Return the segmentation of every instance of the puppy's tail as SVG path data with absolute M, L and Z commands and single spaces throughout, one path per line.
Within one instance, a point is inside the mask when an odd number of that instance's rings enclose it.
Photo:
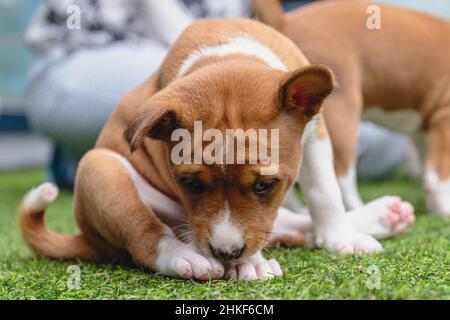
M 256 17 L 258 20 L 280 31 L 283 28 L 285 20 L 284 15 L 284 11 L 280 0 L 252 0 L 252 7 Z
M 58 188 L 51 183 L 45 183 L 32 190 L 24 197 L 19 210 L 19 221 L 21 230 L 25 241 L 33 250 L 36 254 L 54 259 L 69 260 L 78 259 L 92 261 L 98 260 L 94 250 L 93 250 L 82 235 L 75 236 L 57 233 L 49 230 L 46 226 L 44 220 L 44 213 L 47 208 L 58 196 Z

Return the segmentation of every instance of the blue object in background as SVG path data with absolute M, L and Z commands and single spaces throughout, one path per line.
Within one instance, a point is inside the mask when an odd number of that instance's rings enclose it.
M 37 7 L 41 1 L 39 0 L 0 0 L 0 106 L 0 131 L 26 131 L 30 129 L 23 114 L 24 103 L 23 96 L 26 84 L 27 72 L 32 60 L 32 55 L 27 46 L 24 40 L 24 33 Z
M 377 0 L 377 2 L 383 3 L 391 5 L 406 7 L 424 12 L 443 18 L 450 19 L 450 1 L 446 0 L 433 0 L 429 1 L 419 0 Z
M 297 0 L 293 1 L 285 1 L 283 4 L 283 8 L 284 6 L 285 11 L 289 11 L 295 9 L 299 7 L 307 4 L 313 2 L 312 0 Z
M 41 1 L 39 0 L 0 0 L 0 100 L 0 112 L 5 113 L 20 114 L 23 107 L 23 93 L 25 89 L 27 71 L 32 59 L 32 54 L 28 49 L 24 40 L 24 33 L 37 7 Z
M 375 0 L 378 2 L 393 5 L 405 7 L 429 13 L 435 15 L 439 17 L 450 19 L 450 0 L 433 0 L 429 1 L 421 0 Z M 283 2 L 283 6 L 286 11 L 292 10 L 303 5 L 305 5 L 315 1 L 309 0 L 290 0 Z

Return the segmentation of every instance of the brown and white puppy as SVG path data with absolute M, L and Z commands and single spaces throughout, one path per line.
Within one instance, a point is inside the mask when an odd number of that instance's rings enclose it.
M 357 222 L 347 218 L 333 170 L 331 148 L 326 128 L 320 114 L 322 102 L 333 90 L 334 78 L 328 67 L 310 64 L 292 42 L 273 29 L 255 21 L 240 19 L 198 21 L 188 28 L 172 47 L 159 71 L 121 101 L 102 131 L 95 149 L 86 154 L 78 168 L 75 191 L 75 213 L 81 236 L 60 235 L 46 229 L 43 218 L 45 209 L 57 197 L 57 188 L 47 183 L 30 192 L 23 201 L 20 213 L 20 222 L 25 240 L 36 253 L 52 258 L 65 259 L 132 261 L 141 266 L 166 275 L 203 280 L 221 277 L 225 274 L 247 280 L 271 278 L 282 274 L 279 264 L 273 259 L 267 262 L 260 253 L 268 244 L 303 245 L 305 232 L 313 229 L 317 245 L 346 254 L 381 251 L 381 246 L 374 238 L 359 231 Z M 190 153 L 180 163 L 173 158 L 178 139 L 173 135 L 181 129 L 195 137 L 188 141 L 195 145 L 196 125 L 200 120 L 202 127 L 200 133 L 204 136 L 215 129 L 225 136 L 227 130 L 269 129 L 279 133 L 279 144 L 266 143 L 269 153 L 280 155 L 276 164 L 263 162 L 259 153 L 257 163 L 208 163 L 207 159 L 193 160 Z M 301 182 L 310 206 L 314 224 L 312 229 L 310 218 L 297 215 L 281 207 L 286 194 L 298 176 L 303 158 Z M 362 215 L 375 211 L 381 214 L 401 215 L 401 209 L 395 207 L 396 199 L 389 203 L 379 203 L 360 210 Z M 258 143 L 265 143 L 258 135 Z
M 336 171 L 347 209 L 361 208 L 363 204 L 357 190 L 355 168 L 358 125 L 362 111 L 371 106 L 380 106 L 387 111 L 412 110 L 418 113 L 422 120 L 423 128 L 427 136 L 427 163 L 425 177 L 429 210 L 449 217 L 450 213 L 450 25 L 449 21 L 411 10 L 364 1 L 322 1 L 288 13 L 284 16 L 279 0 L 255 0 L 253 4 L 261 19 L 279 30 L 293 40 L 312 63 L 324 63 L 333 69 L 340 87 L 327 101 L 325 107 L 325 117 L 333 144 Z M 379 7 L 381 29 L 369 29 L 367 22 Z M 370 7 L 373 3 L 378 7 Z

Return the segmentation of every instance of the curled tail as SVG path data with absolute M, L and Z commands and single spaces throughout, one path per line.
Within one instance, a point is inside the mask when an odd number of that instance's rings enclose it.
M 284 11 L 282 6 L 280 0 L 252 0 L 252 7 L 256 17 L 258 20 L 280 31 L 283 28 L 285 19 L 284 16 Z
M 57 233 L 49 230 L 45 225 L 44 216 L 45 210 L 58 197 L 58 188 L 51 183 L 45 183 L 30 191 L 24 198 L 20 207 L 19 216 L 20 227 L 24 238 L 26 242 L 33 250 L 36 254 L 55 259 L 70 260 L 74 259 L 87 260 L 97 260 L 95 252 L 87 242 L 83 236 L 75 236 Z

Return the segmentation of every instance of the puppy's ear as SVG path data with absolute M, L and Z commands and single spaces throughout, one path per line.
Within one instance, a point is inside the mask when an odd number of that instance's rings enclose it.
M 283 107 L 290 111 L 297 111 L 299 112 L 308 118 L 311 118 L 319 112 L 321 108 L 324 99 L 331 94 L 335 87 L 335 79 L 333 73 L 328 67 L 321 65 L 310 65 L 293 72 L 283 81 L 280 93 Z
M 134 152 L 142 143 L 145 137 L 148 137 L 159 140 L 164 140 L 169 139 L 172 133 L 178 126 L 177 112 L 173 108 L 165 107 L 146 107 L 144 111 L 137 114 L 128 125 L 124 133 L 124 137 L 130 147 L 131 152 Z

